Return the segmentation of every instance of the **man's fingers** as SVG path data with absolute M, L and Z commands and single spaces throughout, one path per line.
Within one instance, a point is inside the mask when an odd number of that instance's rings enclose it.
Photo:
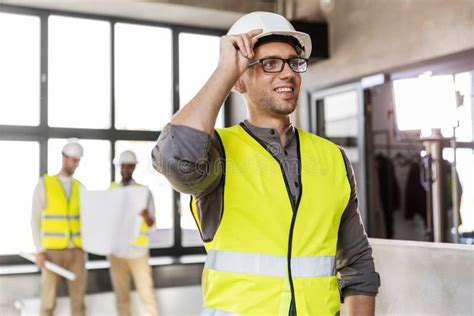
M 255 37 L 263 32 L 263 30 L 261 29 L 255 29 L 245 34 L 248 36 L 246 36 L 249 40 L 249 44 L 251 57 L 255 56 L 254 55 L 254 49 L 253 51 L 254 46 L 258 40 L 259 39 Z
M 247 34 L 242 34 L 241 37 L 243 41 L 245 47 L 246 53 L 246 57 L 249 58 L 253 56 L 253 50 L 250 43 L 249 38 L 248 39 Z
M 257 41 L 256 36 L 262 33 L 263 29 L 255 29 L 245 33 L 234 35 L 226 36 L 236 49 L 239 50 L 241 55 L 246 58 L 251 58 L 254 56 L 253 47 Z
M 246 34 L 248 34 L 250 38 L 252 38 L 262 33 L 263 31 L 263 29 L 255 29 L 250 31 Z
M 241 36 L 236 36 L 233 38 L 235 42 L 233 42 L 237 45 L 236 47 L 244 57 L 247 57 L 247 53 L 245 47 L 245 45 Z

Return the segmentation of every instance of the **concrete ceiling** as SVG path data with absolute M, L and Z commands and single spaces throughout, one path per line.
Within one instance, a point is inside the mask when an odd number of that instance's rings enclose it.
M 140 1 L 134 0 L 0 0 L 0 4 L 5 4 L 45 9 L 67 11 L 81 13 L 113 16 L 173 24 L 220 29 L 227 29 L 244 13 L 260 10 L 265 11 L 279 12 L 291 19 L 303 20 L 310 22 L 321 21 L 325 19 L 324 13 L 321 9 L 320 0 L 191 0 L 144 0 Z

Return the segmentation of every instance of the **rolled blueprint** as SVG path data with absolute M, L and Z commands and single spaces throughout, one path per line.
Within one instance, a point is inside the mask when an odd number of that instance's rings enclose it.
M 76 279 L 76 275 L 72 272 L 61 267 L 49 261 L 45 261 L 45 268 L 69 280 L 73 281 Z M 28 260 L 34 263 L 36 262 L 36 257 L 32 254 L 26 253 L 22 253 L 22 251 L 19 255 Z

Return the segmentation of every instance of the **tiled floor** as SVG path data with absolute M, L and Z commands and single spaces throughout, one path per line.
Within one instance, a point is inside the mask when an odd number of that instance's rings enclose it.
M 158 307 L 160 316 L 184 316 L 199 315 L 202 303 L 201 292 L 200 286 L 187 286 L 183 287 L 163 288 L 156 290 L 158 301 Z M 115 315 L 115 300 L 112 292 L 94 294 L 88 295 L 86 299 L 87 315 L 95 316 L 108 315 Z M 9 315 L 33 316 L 38 315 L 39 305 L 39 298 L 28 298 L 16 302 L 17 306 L 22 312 L 17 312 L 13 309 L 7 314 L 1 314 L 11 316 Z M 69 303 L 67 297 L 62 297 L 58 299 L 55 316 L 65 316 L 69 315 Z M 134 292 L 132 295 L 133 315 L 143 315 L 140 306 L 138 295 Z

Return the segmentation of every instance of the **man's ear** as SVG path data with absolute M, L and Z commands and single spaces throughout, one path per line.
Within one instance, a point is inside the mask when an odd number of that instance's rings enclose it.
M 245 85 L 241 77 L 234 83 L 232 90 L 232 91 L 237 92 L 241 94 L 245 93 L 246 91 Z

